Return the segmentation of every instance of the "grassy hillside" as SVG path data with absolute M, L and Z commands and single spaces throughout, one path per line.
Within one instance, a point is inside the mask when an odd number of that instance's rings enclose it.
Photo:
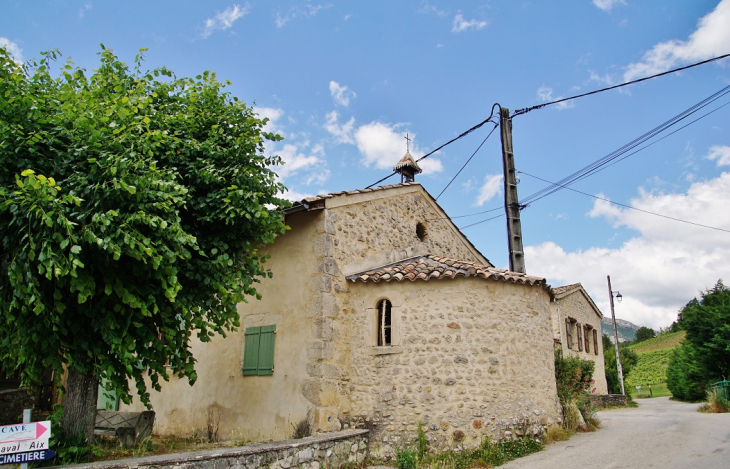
M 672 349 L 679 345 L 684 339 L 687 332 L 684 331 L 673 333 L 664 333 L 655 338 L 640 342 L 627 347 L 639 354 L 661 350 Z
M 665 333 L 655 338 L 629 346 L 628 348 L 636 352 L 638 356 L 638 361 L 636 365 L 625 379 L 626 386 L 633 391 L 636 385 L 646 386 L 650 384 L 655 385 L 666 382 L 666 371 L 673 349 L 681 343 L 685 336 L 685 331 L 674 333 Z

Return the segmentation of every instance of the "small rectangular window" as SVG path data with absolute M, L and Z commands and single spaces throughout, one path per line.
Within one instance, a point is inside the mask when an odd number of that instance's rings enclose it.
M 274 370 L 274 349 L 276 325 L 264 326 L 247 328 L 245 332 L 243 376 L 267 375 L 272 375 Z
M 582 328 L 580 323 L 576 323 L 576 333 L 577 337 L 578 351 L 583 351 L 583 343 L 582 332 Z
M 594 351 L 595 355 L 598 355 L 599 353 L 597 338 L 598 337 L 597 333 L 597 329 L 593 329 L 593 333 Z
M 589 325 L 585 325 L 584 328 L 584 335 L 585 349 L 586 353 L 590 353 L 590 331 L 593 327 Z

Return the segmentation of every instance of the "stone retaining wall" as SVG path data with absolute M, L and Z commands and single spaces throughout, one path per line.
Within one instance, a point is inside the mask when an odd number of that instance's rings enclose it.
M 35 396 L 29 388 L 17 388 L 19 389 L 4 390 L 0 391 L 0 425 L 6 425 L 22 422 L 23 409 L 33 409 L 35 401 Z
M 361 463 L 368 454 L 368 430 L 347 430 L 338 432 L 323 434 L 296 440 L 290 440 L 233 448 L 227 448 L 187 453 L 183 453 L 76 465 L 75 468 L 114 469 L 149 468 L 165 468 L 186 469 L 209 468 L 222 469 L 233 468 L 240 469 L 258 468 L 287 469 L 291 468 L 316 469 L 331 467 L 339 467 L 348 463 Z
M 603 407 L 616 406 L 625 406 L 627 403 L 626 396 L 618 394 L 608 394 L 606 395 L 600 395 L 591 397 L 594 399 L 596 405 Z

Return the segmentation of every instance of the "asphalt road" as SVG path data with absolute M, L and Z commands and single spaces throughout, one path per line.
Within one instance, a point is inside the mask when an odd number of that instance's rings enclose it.
M 626 468 L 689 469 L 693 468 L 713 469 L 717 468 L 730 469 L 730 414 L 707 414 L 697 412 L 698 405 L 671 401 L 667 398 L 638 399 L 639 408 L 609 410 L 598 413 L 603 427 L 596 432 L 575 434 L 569 441 L 554 443 L 541 452 L 511 462 L 500 467 L 507 469 L 599 468 L 603 469 Z

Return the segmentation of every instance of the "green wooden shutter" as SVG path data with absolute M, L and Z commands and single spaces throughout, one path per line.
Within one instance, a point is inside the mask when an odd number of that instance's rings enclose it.
M 274 370 L 274 347 L 276 326 L 272 325 L 273 326 L 265 326 L 261 327 L 260 343 L 259 348 L 258 375 L 272 375 Z
M 252 327 L 246 329 L 245 336 L 243 376 L 266 375 L 272 375 L 274 370 L 274 348 L 276 325 L 270 326 Z
M 103 378 L 99 385 L 98 390 L 97 405 L 97 409 L 115 411 L 119 411 L 119 399 L 115 391 L 107 391 L 105 387 L 107 380 Z
M 246 328 L 245 335 L 244 360 L 243 369 L 243 375 L 246 376 L 256 375 L 258 366 L 260 337 L 261 333 L 261 327 Z

